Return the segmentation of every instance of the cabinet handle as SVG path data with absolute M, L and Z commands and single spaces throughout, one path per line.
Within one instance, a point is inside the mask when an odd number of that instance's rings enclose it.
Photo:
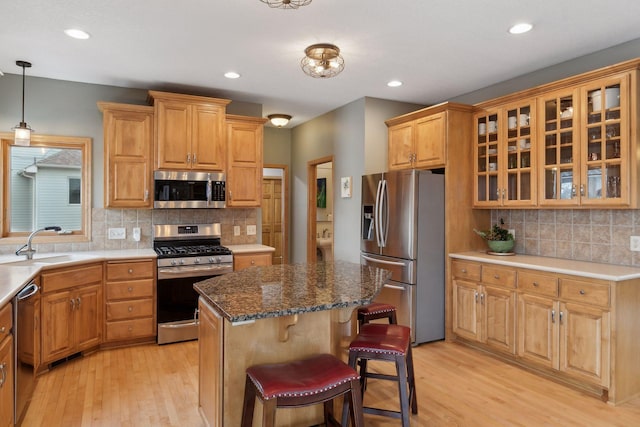
M 187 157 L 186 161 L 187 163 L 191 163 L 191 154 L 189 153 L 187 153 Z
M 475 291 L 475 296 L 474 294 L 475 298 L 475 301 L 477 304 L 478 300 L 478 295 L 479 295 L 477 291 Z
M 561 325 L 563 321 L 563 313 L 564 312 L 560 311 L 559 316 L 559 321 Z
M 133 269 L 129 268 L 131 269 L 128 269 L 128 273 L 131 274 L 133 274 Z
M 552 323 L 555 323 L 555 310 L 551 310 L 551 317 Z
M 147 188 L 144 193 L 144 201 L 147 201 L 149 196 L 149 191 Z
M 535 281 L 531 284 L 535 287 L 538 287 L 539 286 L 538 282 L 535 282 Z
M 496 193 L 497 195 L 497 199 L 500 200 L 501 196 L 500 188 L 499 190 L 498 188 Z
M 78 309 L 80 309 L 81 303 L 81 299 L 79 296 L 76 300 L 76 304 Z
M 572 186 L 572 190 L 571 195 L 572 193 L 572 198 L 575 198 L 577 194 L 576 187 L 576 186 L 574 183 Z
M 585 291 L 581 289 L 580 292 L 579 290 L 580 295 L 585 295 Z
M 580 187 L 580 194 L 583 198 L 585 195 L 585 189 L 584 184 L 581 184 Z
M 506 200 L 506 189 L 503 189 L 502 192 L 502 199 L 503 201 Z
M 3 362 L 0 366 L 1 375 L 0 382 L 0 388 L 3 388 L 4 384 L 6 380 L 6 363 Z
M 197 164 L 197 158 L 196 153 L 193 153 L 192 160 L 193 164 Z
M 231 202 L 232 198 L 232 191 L 229 190 L 228 193 L 229 199 Z
M 481 305 L 484 305 L 484 295 L 485 297 L 484 293 L 481 293 L 480 296 Z
M 75 307 L 75 303 L 74 299 L 70 299 L 70 303 L 71 311 L 73 311 Z
M 133 292 L 133 288 L 131 287 L 129 287 L 127 288 L 128 292 Z

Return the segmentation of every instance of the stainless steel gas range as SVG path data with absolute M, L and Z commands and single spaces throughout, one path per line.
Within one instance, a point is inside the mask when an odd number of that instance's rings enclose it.
M 221 228 L 219 223 L 212 224 L 164 225 L 154 225 L 153 247 L 157 255 L 157 294 L 158 344 L 162 344 L 197 339 L 198 335 L 198 314 L 197 305 L 198 295 L 193 288 L 193 284 L 211 277 L 231 272 L 233 271 L 233 256 L 229 249 L 221 245 Z

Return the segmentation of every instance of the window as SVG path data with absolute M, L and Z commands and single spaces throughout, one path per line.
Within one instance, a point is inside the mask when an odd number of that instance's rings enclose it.
M 54 233 L 41 237 L 43 242 L 86 241 L 90 240 L 91 138 L 33 135 L 30 146 L 25 147 L 13 145 L 13 134 L 0 133 L 3 164 L 2 173 L 2 210 L 5 214 L 2 223 L 2 243 L 23 242 L 25 236 L 35 230 L 49 226 L 60 226 L 66 233 L 61 235 Z

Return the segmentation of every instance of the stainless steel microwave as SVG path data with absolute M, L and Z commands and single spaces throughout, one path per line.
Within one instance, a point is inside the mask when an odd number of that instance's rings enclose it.
M 226 204 L 225 174 L 212 172 L 172 171 L 154 171 L 154 208 L 224 208 Z

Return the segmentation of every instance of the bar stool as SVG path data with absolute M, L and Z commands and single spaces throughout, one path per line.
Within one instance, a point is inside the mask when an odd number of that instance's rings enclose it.
M 358 308 L 357 313 L 357 317 L 359 326 L 368 323 L 372 320 L 376 319 L 387 318 L 390 324 L 397 324 L 396 309 L 393 305 L 381 303 L 375 303 L 375 302 Z
M 352 426 L 364 427 L 361 392 L 359 388 L 359 377 L 356 371 L 336 357 L 329 354 L 321 354 L 302 360 L 285 363 L 256 365 L 247 368 L 242 419 L 242 427 L 252 427 L 256 395 L 263 402 L 263 415 L 262 426 L 273 427 L 275 423 L 275 409 L 285 407 L 292 408 L 324 403 L 324 419 L 326 425 L 339 425 L 333 414 L 333 399 L 343 395 L 345 408 L 343 425 L 347 425 L 347 410 L 351 417 Z
M 396 375 L 390 375 L 367 372 L 366 363 L 360 363 L 360 379 L 362 392 L 364 395 L 364 381 L 371 378 L 398 381 L 400 411 L 395 411 L 363 406 L 363 413 L 368 414 L 380 415 L 402 419 L 402 427 L 409 427 L 410 423 L 409 407 L 414 415 L 418 412 L 411 344 L 411 332 L 409 327 L 392 324 L 369 323 L 362 325 L 359 333 L 349 346 L 349 365 L 355 369 L 359 361 L 374 360 L 395 362 L 396 370 Z M 343 424 L 347 420 L 348 401 L 343 408 Z

